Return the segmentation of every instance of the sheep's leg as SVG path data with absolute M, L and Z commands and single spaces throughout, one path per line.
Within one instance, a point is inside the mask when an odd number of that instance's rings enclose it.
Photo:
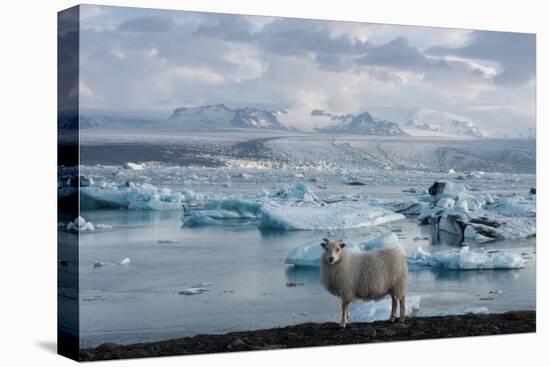
M 346 306 L 346 311 L 345 315 L 346 319 L 346 323 L 350 322 L 349 321 L 349 302 Z
M 348 320 L 348 314 L 349 302 L 343 301 L 342 304 L 342 316 L 340 326 L 343 328 L 345 328 Z
M 394 322 L 397 318 L 397 307 L 398 299 L 395 295 L 391 295 L 392 303 L 390 319 L 390 322 Z
M 406 310 L 405 301 L 405 297 L 404 295 L 399 299 L 400 311 L 400 317 L 399 321 L 402 322 L 404 322 L 406 318 Z

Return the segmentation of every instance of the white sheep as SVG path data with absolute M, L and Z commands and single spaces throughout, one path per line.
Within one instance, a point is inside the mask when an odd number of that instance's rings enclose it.
M 345 250 L 345 244 L 343 240 L 331 241 L 324 239 L 321 244 L 325 252 L 321 258 L 321 279 L 323 284 L 328 291 L 342 300 L 342 317 L 340 326 L 344 328 L 349 320 L 349 304 L 357 299 L 370 300 L 378 300 L 389 294 L 392 299 L 392 309 L 390 319 L 393 323 L 397 318 L 397 307 L 398 301 L 400 308 L 400 322 L 405 321 L 405 293 L 408 281 L 408 268 L 406 260 L 398 248 L 388 248 L 360 254 L 353 254 Z

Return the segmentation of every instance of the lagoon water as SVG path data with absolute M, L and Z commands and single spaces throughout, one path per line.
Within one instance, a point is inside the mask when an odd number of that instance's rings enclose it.
M 105 342 L 132 343 L 195 335 L 201 333 L 222 333 L 230 331 L 266 328 L 312 321 L 318 322 L 339 321 L 340 302 L 324 290 L 320 283 L 318 268 L 295 268 L 284 264 L 287 253 L 300 245 L 327 234 L 314 231 L 262 232 L 255 227 L 246 225 L 193 228 L 182 227 L 182 213 L 178 211 L 112 211 L 88 211 L 82 214 L 94 223 L 109 223 L 114 229 L 80 234 L 80 320 L 81 343 L 83 347 L 95 346 Z M 419 315 L 463 312 L 476 307 L 486 307 L 490 313 L 516 309 L 535 309 L 535 239 L 518 241 L 500 241 L 482 246 L 486 249 L 493 247 L 521 253 L 528 258 L 526 268 L 516 270 L 483 270 L 455 271 L 431 269 L 411 269 L 408 297 L 420 296 Z M 432 238 L 431 226 L 418 226 L 414 219 L 405 219 L 380 226 L 332 233 L 336 237 L 354 237 L 387 231 L 395 231 L 409 255 L 419 245 L 431 252 L 455 247 L 425 238 Z M 192 287 L 204 288 L 206 292 L 196 295 L 184 295 L 179 292 Z M 126 257 L 132 261 L 126 265 L 117 264 Z M 96 262 L 105 263 L 100 267 L 93 267 Z

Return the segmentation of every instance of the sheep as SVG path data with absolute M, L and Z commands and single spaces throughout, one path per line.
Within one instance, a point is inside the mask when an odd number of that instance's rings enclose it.
M 320 261 L 321 279 L 323 284 L 328 291 L 342 300 L 342 316 L 340 325 L 343 329 L 349 321 L 349 304 L 357 299 L 370 300 L 378 300 L 389 294 L 392 300 L 392 307 L 390 321 L 394 322 L 397 318 L 397 307 L 398 301 L 400 308 L 400 322 L 404 322 L 406 317 L 405 304 L 405 296 L 408 280 L 408 268 L 406 260 L 397 248 L 388 248 L 360 254 L 353 254 L 345 250 L 344 240 L 330 241 L 325 238 L 320 245 L 325 249 Z

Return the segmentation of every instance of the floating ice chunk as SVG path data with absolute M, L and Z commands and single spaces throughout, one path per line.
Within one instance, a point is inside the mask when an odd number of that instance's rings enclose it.
M 499 198 L 499 199 L 495 201 L 494 208 L 493 210 L 498 213 L 505 216 L 512 216 L 516 217 L 527 216 L 536 216 L 536 200 L 532 200 L 532 194 L 530 197 L 526 197 L 517 195 L 517 196 Z
M 227 199 L 223 200 L 214 200 L 209 202 L 206 206 L 209 209 L 196 211 L 189 217 L 183 217 L 184 225 L 188 227 L 193 227 L 213 225 L 222 225 L 224 220 L 252 219 L 256 219 L 260 216 L 261 212 L 262 203 L 258 201 L 254 201 L 239 199 Z
M 448 197 L 456 200 L 460 199 L 466 191 L 465 184 L 448 181 L 437 181 L 428 189 L 429 193 L 432 197 L 432 199 L 435 203 L 444 197 Z
M 450 168 L 448 172 L 449 175 L 453 175 L 456 174 L 456 171 L 452 168 Z
M 99 262 L 94 262 L 93 267 L 96 268 L 103 267 L 103 266 L 108 264 L 105 264 L 107 263 L 101 262 L 97 261 Z
M 82 216 L 78 216 L 75 220 L 70 222 L 66 225 L 65 229 L 72 232 L 92 232 L 98 229 L 109 229 L 113 227 L 103 224 L 99 224 L 95 225 L 91 222 L 85 220 Z
M 82 216 L 78 216 L 74 221 L 74 224 L 79 227 L 83 227 L 86 223 L 86 221 Z
M 403 215 L 390 211 L 390 210 L 360 202 L 340 202 L 321 206 L 306 205 L 302 206 L 286 206 L 273 204 L 262 206 L 262 213 L 259 224 L 260 228 L 268 229 L 289 230 L 328 230 L 357 228 L 381 224 L 397 220 L 404 219 Z
M 303 183 L 299 183 L 290 188 L 286 187 L 282 189 L 275 193 L 275 197 L 290 200 L 297 200 L 307 202 L 317 202 L 320 200 L 317 196 L 308 186 Z
M 443 197 L 445 198 L 441 198 L 437 203 L 437 206 L 444 209 L 449 209 L 455 206 L 455 201 L 451 198 L 447 197 Z
M 80 189 L 80 196 L 81 208 L 86 209 L 111 208 L 119 209 L 122 208 L 138 210 L 167 210 L 182 209 L 182 205 L 191 202 L 202 199 L 202 197 L 190 190 L 179 192 L 174 192 L 166 188 L 159 188 L 150 184 L 146 183 L 142 184 L 114 185 L 108 185 L 104 187 L 96 186 L 85 187 Z
M 194 284 L 190 287 L 179 292 L 177 293 L 181 295 L 185 295 L 189 296 L 202 294 L 208 292 L 210 291 L 208 290 L 210 289 L 206 288 L 211 286 L 211 283 L 205 282 L 200 282 L 196 284 Z
M 371 322 L 379 320 L 386 320 L 390 318 L 391 310 L 391 299 L 388 297 L 378 301 L 359 301 L 351 304 L 350 309 L 350 321 L 355 322 Z M 413 316 L 420 311 L 421 296 L 410 296 L 406 298 L 406 312 L 407 316 Z
M 123 168 L 127 169 L 138 170 L 143 170 L 144 168 L 145 167 L 141 164 L 129 162 L 127 162 L 123 164 Z
M 99 223 L 95 225 L 96 230 L 97 229 L 101 229 L 106 230 L 112 229 L 112 226 L 110 225 Z
M 208 292 L 210 290 L 204 287 L 191 287 L 178 292 L 178 294 L 183 295 L 189 296 L 198 295 Z
M 184 218 L 183 226 L 188 227 L 199 227 L 215 225 L 220 225 L 223 223 L 219 220 L 215 219 L 208 215 L 204 213 L 200 212 L 194 212 L 190 217 Z
M 499 251 L 495 252 L 470 251 L 468 246 L 464 247 L 459 250 L 455 250 L 439 251 L 432 254 L 424 250 L 419 246 L 415 251 L 408 259 L 409 264 L 436 267 L 447 269 L 460 270 L 467 270 L 502 269 L 511 269 L 524 268 L 526 261 L 520 255 L 510 252 Z
M 319 267 L 322 254 L 323 254 L 323 250 L 321 246 L 322 239 L 320 237 L 319 239 L 311 241 L 304 245 L 297 248 L 289 253 L 285 261 L 286 264 L 301 266 L 315 267 Z M 346 242 L 346 250 L 352 253 L 361 253 L 361 248 L 353 243 Z
M 247 218 L 249 219 L 258 217 L 260 215 L 261 203 L 253 201 L 240 199 L 228 199 L 221 201 L 220 206 L 221 209 L 226 211 L 233 212 L 237 214 L 239 218 Z
M 396 235 L 392 232 L 388 232 L 376 238 L 365 243 L 360 245 L 361 249 L 364 251 L 370 251 L 382 249 L 387 248 L 396 248 L 400 250 L 404 256 L 405 255 L 405 251 L 401 243 Z
M 119 262 L 119 265 L 127 265 L 129 264 L 131 260 L 129 258 L 125 258 Z

